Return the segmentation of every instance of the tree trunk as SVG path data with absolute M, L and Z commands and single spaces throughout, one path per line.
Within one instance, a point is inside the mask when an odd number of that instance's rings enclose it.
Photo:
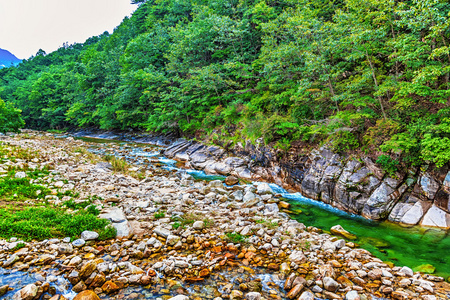
M 368 54 L 367 49 L 366 52 L 366 56 L 368 60 L 369 64 L 371 68 L 373 78 L 376 89 L 377 91 L 378 89 L 378 83 L 376 77 L 375 70 L 371 60 Z M 383 117 L 386 121 L 386 118 L 387 120 L 381 96 L 379 96 L 377 97 L 382 111 Z

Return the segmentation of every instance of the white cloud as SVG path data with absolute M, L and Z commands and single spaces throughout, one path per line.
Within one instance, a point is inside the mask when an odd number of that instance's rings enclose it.
M 28 58 L 33 55 L 41 48 L 48 53 L 57 49 L 65 43 L 83 42 L 91 36 L 99 35 L 105 31 L 112 32 L 121 22 L 125 16 L 129 16 L 138 6 L 130 4 L 131 0 L 0 0 L 0 48 L 6 49 L 21 59 Z

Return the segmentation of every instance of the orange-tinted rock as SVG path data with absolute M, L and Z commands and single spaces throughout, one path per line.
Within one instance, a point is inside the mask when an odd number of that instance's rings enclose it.
M 60 295 L 55 295 L 48 300 L 67 300 L 64 296 Z
M 151 277 L 146 275 L 145 275 L 141 277 L 140 282 L 143 285 L 149 285 L 151 281 Z
M 90 290 L 85 290 L 78 294 L 77 294 L 73 300 L 100 300 L 96 293 Z
M 111 281 L 108 281 L 103 284 L 102 289 L 106 294 L 112 293 L 118 290 L 119 290 L 119 288 L 115 283 Z
M 200 277 L 206 277 L 210 275 L 210 273 L 209 269 L 202 269 L 199 274 Z
M 303 284 L 297 284 L 289 291 L 286 297 L 289 299 L 293 299 L 297 297 L 295 296 L 298 296 L 302 290 L 304 286 Z

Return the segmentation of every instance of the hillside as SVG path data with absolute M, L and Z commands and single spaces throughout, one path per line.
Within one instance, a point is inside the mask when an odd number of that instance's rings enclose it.
M 238 142 L 253 143 L 261 141 L 279 149 L 281 155 L 306 147 L 328 143 L 333 151 L 373 156 L 386 171 L 392 173 L 413 166 L 427 165 L 444 166 L 450 161 L 450 56 L 448 46 L 450 42 L 450 3 L 442 0 L 387 1 L 383 0 L 353 1 L 310 0 L 252 1 L 150 1 L 140 1 L 137 11 L 119 25 L 113 34 L 105 34 L 48 54 L 42 51 L 16 68 L 0 70 L 0 97 L 22 109 L 27 126 L 33 128 L 96 127 L 105 129 L 142 130 L 168 132 L 194 136 L 224 145 L 234 145 Z
M 16 65 L 22 61 L 8 51 L 0 48 L 0 68 L 8 67 L 12 65 Z

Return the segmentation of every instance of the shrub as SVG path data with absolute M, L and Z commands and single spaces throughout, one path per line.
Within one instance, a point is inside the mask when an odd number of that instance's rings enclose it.
M 398 170 L 399 161 L 396 160 L 387 155 L 380 155 L 377 160 L 376 163 L 378 163 L 384 171 L 388 173 L 390 176 L 394 176 L 395 174 Z
M 233 243 L 246 243 L 247 239 L 247 237 L 235 232 L 231 233 L 227 233 L 225 234 L 228 240 Z
M 47 208 L 47 207 L 33 208 L 29 207 L 19 211 L 13 211 L 10 209 L 0 209 L 0 238 L 6 238 L 15 237 L 27 240 L 35 239 L 40 240 L 56 237 L 78 237 L 84 230 L 92 230 L 97 231 L 102 238 L 111 238 L 115 236 L 115 229 L 110 227 L 108 220 L 98 218 L 94 215 L 87 211 L 81 210 L 73 214 L 68 213 L 59 208 Z

